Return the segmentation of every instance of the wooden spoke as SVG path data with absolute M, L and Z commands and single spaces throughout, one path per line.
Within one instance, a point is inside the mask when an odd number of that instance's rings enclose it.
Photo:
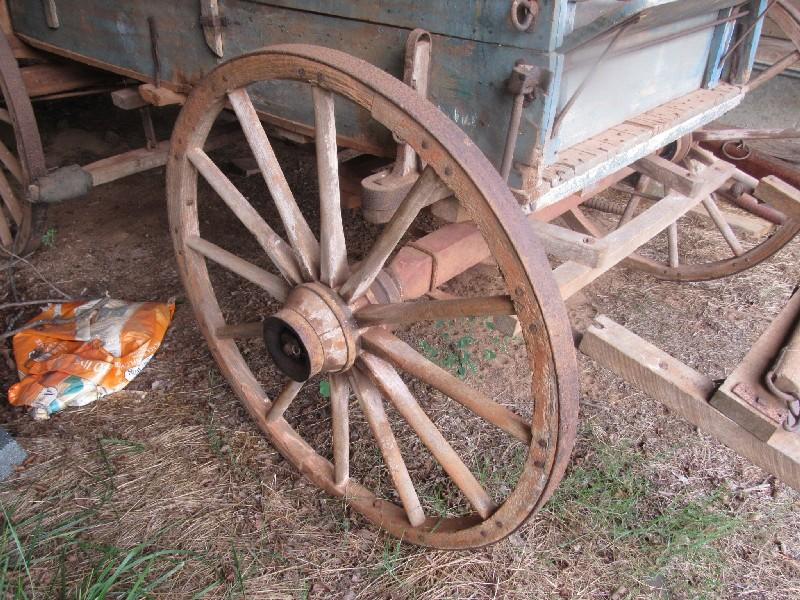
M 391 365 L 376 356 L 364 353 L 360 358 L 361 363 L 365 366 L 374 382 L 385 397 L 389 398 L 398 411 L 409 424 L 442 467 L 482 518 L 487 519 L 494 511 L 496 507 L 490 497 L 417 402 L 403 381 Z
M 485 420 L 493 424 L 517 439 L 527 444 L 531 441 L 530 425 L 520 416 L 475 390 L 443 369 L 423 357 L 410 346 L 392 334 L 382 329 L 375 328 L 363 333 L 362 344 L 366 350 L 430 385 Z
M 332 374 L 330 378 L 330 390 L 332 425 L 332 433 L 334 468 L 334 478 L 336 486 L 344 486 L 349 478 L 349 401 L 350 389 L 346 377 L 342 375 Z
M 679 266 L 678 228 L 676 221 L 667 228 L 668 240 L 669 261 L 670 267 L 675 267 Z
M 448 189 L 432 168 L 428 165 L 404 199 L 379 237 L 375 245 L 340 289 L 340 295 L 347 301 L 355 300 L 365 293 L 379 273 L 388 258 L 420 211 L 430 204 L 442 198 L 442 194 Z
M 4 211 L 0 208 L 0 242 L 3 246 L 8 248 L 12 247 L 14 239 L 5 215 Z
M 358 310 L 354 315 L 359 327 L 407 324 L 426 320 L 445 319 L 452 319 L 466 317 L 478 317 L 515 314 L 515 309 L 510 297 L 506 295 L 485 297 L 384 304 L 370 304 Z
M 13 191 L 7 179 L 1 170 L 0 173 L 0 196 L 5 204 L 10 215 L 18 226 L 22 224 L 23 216 L 23 208 Z
M 22 183 L 23 177 L 22 169 L 19 161 L 7 147 L 0 141 L 0 162 L 8 169 L 17 181 L 18 183 Z
M 285 301 L 289 291 L 288 287 L 281 278 L 254 265 L 208 241 L 196 236 L 188 236 L 185 241 L 187 246 L 204 256 L 265 290 L 274 298 L 279 301 Z
M 309 280 L 317 280 L 320 252 L 319 245 L 301 212 L 291 191 L 261 122 L 246 90 L 242 88 L 228 93 L 228 97 L 240 123 L 264 179 L 278 209 L 290 242 L 298 257 L 303 275 Z
M 330 92 L 315 86 L 312 90 L 315 116 L 317 166 L 320 198 L 320 281 L 332 287 L 337 287 L 344 282 L 348 274 L 347 252 L 342 222 L 338 164 L 336 128 L 334 106 L 334 95 Z
M 202 149 L 196 148 L 188 152 L 189 159 L 206 180 L 238 218 L 253 235 L 284 277 L 291 283 L 296 285 L 302 283 L 303 279 L 291 248 L 275 232 L 263 219 L 256 210 Z
M 4 122 L 8 124 L 13 125 L 13 122 L 7 109 L 3 108 L 0 108 L 0 121 Z
M 416 492 L 385 413 L 380 394 L 368 377 L 356 369 L 351 369 L 348 374 L 362 410 L 373 433 L 409 521 L 415 527 L 424 523 L 425 516 Z
M 303 382 L 290 381 L 284 388 L 272 404 L 265 418 L 268 423 L 274 422 L 282 418 L 289 406 L 296 397 L 303 385 Z
M 714 223 L 721 233 L 726 242 L 731 249 L 735 256 L 741 256 L 744 252 L 740 242 L 717 205 L 712 198 L 713 194 L 707 197 L 702 201 L 705 208 Z
M 222 339 L 242 339 L 259 338 L 263 336 L 263 323 L 259 320 L 258 322 L 242 323 L 226 325 L 217 328 L 215 332 L 216 337 Z

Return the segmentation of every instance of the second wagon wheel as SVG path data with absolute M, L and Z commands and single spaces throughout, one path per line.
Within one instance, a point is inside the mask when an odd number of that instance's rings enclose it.
M 753 180 L 744 185 L 740 182 L 731 182 L 721 190 L 708 196 L 698 208 L 669 227 L 666 231 L 624 262 L 627 267 L 647 272 L 661 279 L 676 281 L 701 281 L 731 276 L 758 265 L 778 252 L 800 232 L 800 220 L 761 202 L 752 195 Z M 647 180 L 643 177 L 637 185 L 639 194 L 630 194 L 621 202 L 605 199 L 592 199 L 585 205 L 589 210 L 577 209 L 568 217 L 572 226 L 590 235 L 601 236 L 625 223 L 637 213 L 658 200 L 663 194 L 653 196 L 647 193 Z M 759 75 L 751 79 L 750 86 L 758 86 L 800 61 L 800 9 L 795 1 L 779 0 L 770 4 L 768 15 L 786 39 L 787 54 Z M 691 168 L 698 166 L 690 164 L 682 152 L 673 159 Z M 715 158 L 700 148 L 696 152 L 708 163 Z M 678 145 L 689 148 L 684 138 Z
M 0 112 L 0 245 L 5 251 L 2 259 L 8 258 L 9 253 L 21 255 L 33 250 L 41 240 L 46 218 L 46 205 L 28 203 L 25 193 L 29 183 L 46 173 L 45 161 L 40 137 L 32 106 L 16 59 L 5 35 L 0 31 L 0 90 L 2 94 L 2 104 Z
M 384 71 L 343 53 L 311 46 L 289 45 L 266 48 L 221 65 L 196 86 L 182 110 L 173 133 L 167 171 L 170 223 L 180 272 L 201 329 L 222 372 L 264 434 L 306 478 L 365 517 L 405 541 L 442 548 L 465 548 L 491 543 L 513 532 L 548 498 L 562 476 L 574 442 L 578 396 L 575 358 L 568 320 L 543 250 L 531 236 L 506 185 L 468 137 L 431 104 Z M 440 301 L 404 302 L 386 270 L 423 206 L 452 192 L 469 212 L 499 269 L 492 295 Z M 414 149 L 427 166 L 390 221 L 381 231 L 349 213 L 342 218 L 337 156 L 337 118 L 348 108 L 358 107 L 361 126 L 373 119 Z M 280 97 L 280 85 L 287 86 L 293 102 L 312 105 L 316 123 L 316 165 L 283 170 L 250 97 L 266 81 L 272 97 Z M 202 149 L 208 133 L 227 102 L 235 111 L 264 179 L 255 189 L 245 179 L 235 184 Z M 495 352 L 490 377 L 479 377 L 476 355 L 469 360 L 470 347 L 488 330 L 487 315 L 517 313 L 524 337 L 509 341 L 486 337 L 485 355 Z M 472 336 L 456 329 L 465 317 Z M 262 329 L 244 324 L 266 316 Z
M 718 191 L 710 194 L 699 203 L 697 207 L 624 261 L 626 267 L 647 272 L 660 279 L 675 281 L 701 281 L 727 277 L 756 266 L 779 251 L 800 232 L 800 219 L 782 214 L 778 209 L 758 200 L 750 193 L 743 191 L 741 183 L 731 180 Z M 601 237 L 625 224 L 639 213 L 664 197 L 665 192 L 642 175 L 634 191 L 622 199 L 593 198 L 566 217 L 573 228 L 597 237 Z M 688 157 L 681 162 L 691 170 L 702 169 L 704 165 Z

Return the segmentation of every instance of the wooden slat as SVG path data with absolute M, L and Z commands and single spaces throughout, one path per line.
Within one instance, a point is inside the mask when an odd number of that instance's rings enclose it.
M 245 88 L 229 92 L 228 97 L 244 132 L 252 152 L 259 165 L 264 179 L 282 219 L 288 238 L 298 257 L 304 276 L 309 280 L 316 280 L 318 276 L 320 251 L 319 245 L 300 210 L 250 98 Z
M 690 199 L 679 193 L 670 194 L 624 225 L 597 241 L 603 252 L 601 263 L 596 269 L 572 261 L 562 264 L 553 271 L 564 299 L 566 299 L 620 262 L 673 223 L 682 217 L 695 206 L 701 202 L 703 198 L 720 187 L 731 177 L 735 168 L 727 163 L 718 162 L 703 170 L 698 176 L 703 182 L 696 196 Z
M 547 253 L 563 261 L 574 261 L 590 267 L 595 267 L 599 265 L 602 257 L 602 250 L 597 244 L 597 240 L 591 236 L 579 233 L 573 230 L 550 223 L 543 222 L 535 219 L 528 219 L 529 224 L 535 234 L 543 244 Z
M 207 258 L 267 291 L 275 300 L 285 301 L 289 291 L 288 287 L 281 278 L 258 267 L 200 237 L 190 236 L 185 239 L 186 245 Z
M 101 71 L 92 70 L 76 63 L 45 63 L 26 66 L 20 69 L 23 81 L 30 98 L 53 95 L 85 88 L 89 88 L 108 83 L 117 78 Z
M 668 160 L 662 158 L 656 155 L 651 155 L 635 162 L 634 166 L 637 170 L 663 185 L 669 190 L 673 190 L 690 197 L 695 195 L 703 183 L 695 178 L 689 170 Z
M 0 196 L 13 219 L 18 226 L 22 224 L 23 218 L 23 208 L 10 185 L 4 173 L 0 169 Z
M 333 455 L 334 469 L 334 481 L 337 486 L 345 486 L 349 478 L 349 453 L 350 449 L 349 418 L 349 398 L 350 392 L 349 385 L 345 376 L 336 374 L 332 374 L 329 379 L 330 387 Z
M 0 141 L 0 160 L 19 183 L 23 183 L 23 175 L 20 163 L 14 154 Z
M 13 241 L 13 236 L 10 229 L 8 222 L 6 218 L 6 213 L 0 207 L 0 244 L 8 248 L 11 248 Z
M 344 283 L 348 273 L 347 253 L 341 213 L 341 197 L 339 183 L 339 164 L 337 152 L 336 128 L 333 93 L 315 86 L 312 89 L 315 118 L 317 167 L 320 199 L 320 279 L 323 283 L 332 287 L 337 287 Z
M 501 296 L 482 297 L 384 304 L 369 304 L 358 310 L 354 316 L 360 327 L 387 325 L 396 325 L 414 323 L 427 320 L 464 318 L 465 317 L 480 317 L 515 314 L 515 309 L 511 298 L 505 294 Z
M 360 360 L 383 395 L 388 398 L 455 484 L 483 519 L 487 519 L 494 511 L 496 507 L 491 498 L 432 421 L 420 406 L 396 371 L 387 363 L 376 356 L 365 353 L 361 355 Z
M 418 497 L 385 412 L 379 392 L 366 375 L 362 373 L 357 369 L 351 369 L 349 373 L 350 381 L 381 453 L 411 526 L 421 526 L 425 521 L 425 516 Z
M 224 325 L 216 329 L 215 334 L 219 339 L 247 339 L 263 337 L 263 322 L 258 321 L 256 322 L 240 323 L 236 324 Z
M 708 403 L 716 389 L 713 381 L 647 342 L 605 316 L 598 316 L 583 336 L 579 349 L 600 364 L 661 402 L 679 416 L 774 475 L 793 488 L 800 490 L 800 446 L 797 435 L 779 429 L 764 443 Z
M 392 364 L 396 367 L 427 383 L 488 422 L 493 424 L 507 433 L 525 443 L 530 443 L 531 436 L 530 425 L 520 416 L 469 386 L 446 371 L 423 357 L 410 346 L 389 332 L 377 328 L 370 330 L 363 335 L 362 342 L 367 350 Z
M 139 86 L 138 90 L 141 97 L 146 103 L 158 107 L 174 105 L 182 105 L 186 99 L 185 95 L 173 91 L 165 87 L 158 87 L 150 83 L 146 83 Z
M 291 248 L 272 229 L 238 189 L 222 172 L 202 149 L 195 148 L 186 153 L 189 159 L 198 171 L 211 186 L 244 226 L 252 233 L 262 248 L 282 274 L 291 283 L 297 285 L 303 283 L 303 279 Z
M 770 205 L 784 213 L 788 218 L 795 219 L 800 219 L 800 190 L 784 182 L 776 176 L 771 175 L 760 180 L 755 190 L 754 195 L 760 200 Z
M 278 396 L 273 402 L 265 418 L 267 423 L 272 423 L 282 418 L 288 408 L 296 397 L 303 385 L 303 382 L 290 381 L 284 388 Z

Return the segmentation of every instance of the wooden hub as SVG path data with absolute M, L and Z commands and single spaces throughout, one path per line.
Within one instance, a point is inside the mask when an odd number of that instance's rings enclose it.
M 321 372 L 339 372 L 349 369 L 354 363 L 357 352 L 357 330 L 349 308 L 332 289 L 317 283 L 299 285 L 288 296 L 285 307 L 264 321 L 264 337 L 268 351 L 279 369 L 295 381 L 302 382 Z

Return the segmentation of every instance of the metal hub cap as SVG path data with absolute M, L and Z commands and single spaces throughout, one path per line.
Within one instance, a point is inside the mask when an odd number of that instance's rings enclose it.
M 334 290 L 317 283 L 309 283 L 296 287 L 290 294 L 283 308 L 264 321 L 264 337 L 267 348 L 277 367 L 286 375 L 296 381 L 302 382 L 321 372 L 339 372 L 349 369 L 354 363 L 357 352 L 357 331 L 350 309 Z

